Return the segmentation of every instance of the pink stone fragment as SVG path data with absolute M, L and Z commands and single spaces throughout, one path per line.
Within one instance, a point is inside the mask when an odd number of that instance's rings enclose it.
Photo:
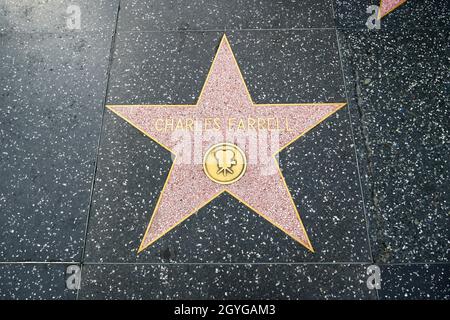
M 379 12 L 380 17 L 383 17 L 398 7 L 402 4 L 406 2 L 408 0 L 381 0 Z

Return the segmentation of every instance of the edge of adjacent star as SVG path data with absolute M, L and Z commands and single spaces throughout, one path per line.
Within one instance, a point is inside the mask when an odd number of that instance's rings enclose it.
M 403 0 L 395 6 L 388 11 L 382 15 L 381 14 L 381 9 L 383 4 L 383 0 L 380 0 L 379 10 L 378 15 L 378 20 L 380 20 L 392 12 L 399 7 L 407 2 L 407 0 Z
M 138 254 L 161 238 L 223 193 L 226 192 L 232 196 L 293 239 L 309 250 L 314 253 L 314 250 L 295 203 L 276 159 L 276 155 L 284 149 L 321 123 L 327 118 L 345 106 L 347 102 L 329 103 L 293 103 L 257 104 L 253 101 L 238 63 L 227 37 L 224 33 L 215 54 L 197 100 L 195 104 L 175 104 L 171 105 L 165 104 L 140 104 L 132 105 L 124 104 L 120 105 L 114 104 L 108 104 L 104 106 L 111 111 L 134 127 L 168 151 L 174 155 L 173 161 L 164 184 L 157 201 L 150 220 L 138 249 Z M 211 197 L 205 202 L 198 206 L 182 219 L 150 242 L 144 245 L 146 237 L 152 225 L 155 215 L 169 179 L 176 160 L 176 154 L 169 148 L 148 133 L 142 128 L 120 114 L 114 109 L 117 107 L 123 108 L 124 107 L 197 107 L 202 98 L 205 87 L 208 82 L 210 75 L 218 55 L 219 49 L 223 42 L 229 47 L 234 62 L 238 69 L 239 74 L 249 99 L 253 107 L 276 106 L 334 106 L 338 108 L 329 113 L 301 134 L 283 146 L 273 154 L 274 160 L 277 165 L 278 173 L 288 193 L 300 225 L 305 234 L 307 243 L 304 242 L 290 234 L 286 230 L 241 199 L 236 195 L 225 188 Z

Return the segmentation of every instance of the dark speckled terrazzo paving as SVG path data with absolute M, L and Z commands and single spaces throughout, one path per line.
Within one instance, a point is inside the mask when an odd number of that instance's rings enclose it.
M 381 265 L 382 279 L 382 288 L 379 293 L 381 299 L 395 299 L 408 300 L 433 299 L 450 300 L 450 264 L 430 264 L 395 265 Z
M 91 1 L 78 1 L 82 9 L 81 30 L 68 30 L 66 24 L 66 10 L 71 1 L 0 1 L 0 221 L 0 299 L 72 299 L 76 297 L 76 292 L 65 289 L 65 265 L 54 262 L 62 261 L 79 263 L 82 257 L 98 141 L 100 134 L 112 37 L 114 32 L 118 1 L 100 1 L 94 5 Z M 29 261 L 38 263 L 21 263 Z
M 106 32 L 109 34 L 113 31 L 119 0 L 79 0 L 75 1 L 67 0 L 38 1 L 32 0 L 23 0 L 19 1 L 11 0 L 2 0 L 0 3 L 0 33 L 61 33 L 73 32 L 77 33 L 82 32 Z M 67 19 L 74 11 L 67 8 L 71 5 L 75 5 L 79 6 L 81 15 L 81 21 L 80 30 L 68 30 L 67 25 Z
M 21 264 L 0 264 L 0 300 L 7 300 L 11 299 L 24 300 L 75 300 L 77 292 L 66 288 L 65 278 L 66 278 L 66 264 L 29 263 Z
M 438 28 L 448 28 L 450 25 L 449 12 L 450 2 L 447 0 L 409 0 L 394 11 L 386 16 L 381 21 L 381 27 L 383 30 L 390 29 L 396 29 L 400 28 L 409 29 Z M 338 28 L 361 29 L 367 30 L 366 23 L 369 17 L 373 13 L 367 14 L 367 7 L 380 4 L 380 0 L 333 0 L 335 12 L 336 25 Z
M 448 1 L 429 0 L 410 1 L 382 19 L 381 30 L 366 31 L 367 7 L 380 1 L 352 0 L 230 0 L 166 0 L 77 0 L 81 13 L 81 30 L 66 30 L 68 0 L 48 1 L 24 1 L 0 0 L 0 299 L 414 299 L 449 299 L 449 173 L 448 42 Z M 316 253 L 311 253 L 228 194 L 220 196 L 138 255 L 138 248 L 171 165 L 170 153 L 102 106 L 109 104 L 195 104 L 221 38 L 226 32 L 255 103 L 348 102 L 347 106 L 280 153 L 280 165 Z M 82 283 L 79 291 L 66 289 L 66 269 L 69 264 L 82 265 Z M 378 263 L 381 270 L 381 290 L 367 289 L 367 266 Z
M 5 261 L 70 261 L 80 259 L 82 250 L 88 208 L 101 118 L 111 34 L 94 34 L 87 37 L 79 34 L 21 34 L 1 35 L 2 48 L 0 58 L 0 77 L 2 84 L 0 99 L 1 126 L 0 209 L 2 213 L 0 217 L 0 260 Z
M 331 0 L 301 0 L 297 1 L 265 0 L 246 1 L 242 0 L 200 0 L 196 1 L 186 0 L 152 0 L 148 1 L 134 0 L 122 2 L 118 31 L 162 31 L 203 30 L 263 29 L 316 28 L 330 28 L 334 27 Z
M 376 33 L 344 31 L 340 32 L 345 64 L 346 78 L 351 85 L 349 89 L 350 103 L 359 129 L 357 135 L 359 151 L 364 162 L 362 167 L 367 178 L 365 185 L 371 229 L 371 235 L 375 261 L 383 263 L 396 262 L 448 262 L 450 241 L 449 236 L 450 191 L 449 162 L 449 127 L 450 112 L 448 106 L 448 74 L 449 58 L 446 53 L 449 37 L 449 31 L 428 30 L 402 31 L 383 30 Z
M 372 299 L 376 298 L 375 292 L 367 289 L 364 277 L 365 266 L 359 265 L 279 265 L 266 264 L 262 265 L 234 264 L 218 265 L 211 264 L 201 265 L 177 264 L 163 265 L 89 265 L 85 271 L 86 278 L 84 286 L 79 295 L 81 299 L 194 299 Z

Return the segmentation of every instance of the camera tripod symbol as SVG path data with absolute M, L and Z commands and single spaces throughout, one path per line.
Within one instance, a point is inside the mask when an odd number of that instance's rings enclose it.
M 216 159 L 218 168 L 217 174 L 221 174 L 225 176 L 227 176 L 227 174 L 233 174 L 234 172 L 232 169 L 233 166 L 237 164 L 236 160 L 235 159 L 235 152 L 231 150 L 227 149 L 221 149 L 216 151 L 214 155 Z

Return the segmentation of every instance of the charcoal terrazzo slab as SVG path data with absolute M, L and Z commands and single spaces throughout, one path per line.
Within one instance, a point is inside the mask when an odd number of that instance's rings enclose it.
M 171 164 L 170 153 L 108 111 L 106 114 L 87 242 L 86 257 L 87 262 L 131 262 L 136 261 L 171 262 L 338 261 L 370 261 L 366 225 L 359 188 L 347 110 L 344 108 L 303 138 L 282 155 L 282 168 L 286 173 L 299 210 L 314 246 L 319 248 L 315 254 L 310 254 L 293 241 L 228 195 L 224 194 L 156 242 L 151 248 L 137 255 L 137 250 Z M 335 32 L 298 31 L 286 33 L 233 33 L 229 35 L 231 44 L 242 69 L 252 95 L 258 103 L 268 103 L 302 101 L 345 101 L 337 53 Z M 109 103 L 194 103 L 220 39 L 221 33 L 183 33 L 166 34 L 154 33 L 118 33 L 116 51 L 111 74 Z M 274 68 L 267 72 L 262 61 L 251 55 L 252 49 L 260 50 L 264 56 L 282 66 L 281 58 L 277 58 L 280 50 L 287 56 L 285 69 Z M 323 74 L 300 72 L 305 60 L 317 66 L 310 70 L 324 70 Z M 164 95 L 165 89 L 176 86 L 176 94 Z M 272 86 L 270 95 L 263 95 L 264 89 Z M 298 168 L 308 163 L 303 171 Z M 313 81 L 317 86 L 307 87 Z M 301 43 L 308 43 L 298 50 Z M 297 90 L 304 86 L 309 90 Z
M 227 32 L 240 67 L 247 82 L 248 89 L 255 103 L 285 103 L 312 102 L 316 103 L 327 102 L 345 102 L 345 92 L 340 65 L 336 32 L 332 30 L 285 30 L 281 31 L 239 31 Z
M 0 68 L 0 114 L 0 156 L 0 212 L 0 261 L 69 261 L 80 258 L 90 197 L 96 151 L 100 130 L 103 104 L 106 86 L 106 73 L 112 34 L 93 34 L 88 36 L 72 34 L 41 34 L 9 33 L 1 35 Z
M 0 4 L 0 32 L 13 32 L 36 33 L 40 32 L 51 33 L 59 33 L 72 32 L 76 33 L 88 31 L 89 32 L 110 32 L 114 26 L 119 0 L 76 0 L 78 1 L 62 0 L 43 1 L 27 0 L 18 1 L 10 0 L 3 0 Z M 72 5 L 78 6 L 80 11 L 80 29 L 70 30 L 67 26 L 67 19 L 73 14 L 73 10 L 68 7 Z
M 62 264 L 47 264 L 43 263 L 27 264 L 2 264 L 0 266 L 0 300 L 72 300 L 76 299 L 77 290 L 70 290 L 66 288 L 66 265 Z
M 227 30 L 244 29 L 290 29 L 313 28 L 334 28 L 332 0 L 300 0 L 296 1 L 268 0 L 253 0 L 249 1 L 243 0 L 233 0 L 224 2 L 227 4 Z
M 366 265 L 219 265 L 204 264 L 200 265 L 173 264 L 161 265 L 140 265 L 125 264 L 121 265 L 85 265 L 79 298 L 84 299 L 331 299 L 376 299 L 375 291 L 367 289 L 365 278 Z
M 118 31 L 116 39 L 116 46 L 112 65 L 107 104 L 145 104 L 150 102 L 156 104 L 171 104 L 175 103 L 184 104 L 195 103 L 203 84 L 223 32 L 196 32 L 156 33 L 124 32 Z
M 122 2 L 118 25 L 118 31 L 170 31 L 193 30 L 224 30 L 227 22 L 225 12 L 225 2 L 218 0 L 193 0 L 195 1 L 183 0 L 179 1 L 173 0 L 152 0 L 148 1 L 138 0 L 130 0 Z
M 412 264 L 410 265 L 387 265 L 381 266 L 381 288 L 379 292 L 380 299 L 393 300 L 450 300 L 450 264 Z
M 448 1 L 434 0 L 421 0 L 419 1 L 409 0 L 381 19 L 381 29 L 386 30 L 394 30 L 399 28 L 406 29 L 437 28 L 448 28 L 450 25 L 450 20 L 448 17 L 448 9 L 449 5 Z M 369 17 L 373 13 L 367 13 L 367 8 L 372 5 L 380 5 L 380 1 L 374 0 L 334 0 L 335 19 L 337 28 L 367 29 L 366 23 Z M 375 33 L 377 30 L 373 30 Z
M 448 73 L 449 59 L 446 53 L 449 37 L 448 31 L 426 30 L 404 31 L 362 32 L 339 32 L 351 109 L 355 122 L 358 149 L 363 163 L 362 167 L 370 224 L 370 229 L 375 261 L 381 263 L 408 262 L 448 262 L 450 205 L 448 200 L 450 192 L 449 165 L 449 144 Z
M 121 11 L 118 28 L 119 31 L 156 31 L 209 30 L 260 29 L 317 28 L 330 28 L 334 26 L 332 5 L 331 0 L 309 0 L 289 1 L 253 0 L 249 1 L 237 0 L 224 1 L 216 0 L 211 1 L 199 0 L 192 1 L 187 0 L 177 1 L 153 0 L 149 1 L 137 0 L 130 0 L 121 2 Z

